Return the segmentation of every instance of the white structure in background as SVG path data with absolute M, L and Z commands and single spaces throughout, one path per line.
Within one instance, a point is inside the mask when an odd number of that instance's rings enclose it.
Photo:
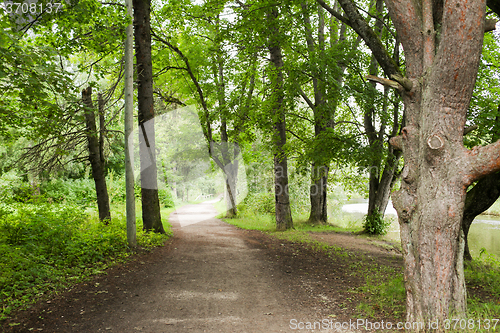
M 366 203 L 347 204 L 342 207 L 342 211 L 349 213 L 359 213 L 366 214 L 368 210 L 368 202 L 364 202 Z M 392 215 L 397 216 L 397 213 L 393 206 L 392 201 L 389 201 L 385 212 L 385 215 Z

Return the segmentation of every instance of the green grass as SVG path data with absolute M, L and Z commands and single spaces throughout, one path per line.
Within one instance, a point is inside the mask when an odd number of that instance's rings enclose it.
M 92 210 L 85 212 L 81 207 L 64 204 L 17 204 L 10 207 L 8 211 L 2 209 L 0 221 L 0 320 L 7 318 L 13 310 L 25 307 L 43 297 L 96 274 L 101 274 L 111 265 L 127 260 L 135 252 L 127 245 L 126 230 L 126 217 L 118 210 L 113 210 L 112 219 L 107 226 L 102 224 Z M 137 239 L 139 247 L 146 250 L 162 245 L 169 236 L 143 232 L 140 219 L 137 223 Z M 165 229 L 170 234 L 170 225 L 166 222 L 167 214 L 172 208 L 162 210 Z
M 250 230 L 258 230 L 262 231 L 267 232 L 275 231 L 276 227 L 276 223 L 273 217 L 270 215 L 258 214 L 260 215 L 250 216 L 240 215 L 235 218 L 227 218 L 223 220 L 228 223 L 232 224 L 240 228 Z
M 468 288 L 471 289 L 479 289 L 487 296 L 487 301 L 474 297 L 468 297 L 468 310 L 470 318 L 479 319 L 485 319 L 500 318 L 500 261 L 497 257 L 483 253 L 478 259 L 474 259 L 471 263 L 466 263 L 465 272 L 465 276 Z M 500 322 L 496 328 L 496 332 L 500 332 Z
M 237 218 L 223 219 L 228 223 L 243 229 L 258 230 L 268 232 L 272 232 L 276 230 L 276 224 L 274 215 L 268 214 L 251 212 L 248 208 L 238 210 L 238 214 Z M 312 224 L 307 221 L 307 217 L 303 215 L 293 217 L 293 230 L 301 231 L 322 232 L 339 232 L 360 233 L 363 229 L 360 223 L 356 223 L 349 218 L 335 220 L 335 224 Z M 220 213 L 219 218 L 223 218 L 225 211 L 225 204 L 222 200 L 214 205 L 218 212 Z

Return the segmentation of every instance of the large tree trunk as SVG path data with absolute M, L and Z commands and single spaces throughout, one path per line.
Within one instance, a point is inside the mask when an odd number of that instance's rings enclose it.
M 273 71 L 271 80 L 272 88 L 272 106 L 273 110 L 275 151 L 274 158 L 275 192 L 275 203 L 276 225 L 277 230 L 286 230 L 293 227 L 289 197 L 288 178 L 287 157 L 284 148 L 286 141 L 286 129 L 285 114 L 283 76 L 283 58 L 281 49 L 278 17 L 280 12 L 277 7 L 272 7 L 267 14 L 267 18 L 269 23 L 269 36 L 268 47 L 270 54 L 270 60 L 273 67 Z
M 406 78 L 400 71 L 377 36 L 363 19 L 352 0 L 338 0 L 351 26 L 364 40 L 389 78 L 393 80 L 390 84 L 401 91 L 405 107 L 406 124 L 401 135 L 390 140 L 392 146 L 403 150 L 405 166 L 402 172 L 401 189 L 393 195 L 394 205 L 398 213 L 405 266 L 404 274 L 407 298 L 407 322 L 425 322 L 438 320 L 440 324 L 450 317 L 466 317 L 466 294 L 463 267 L 464 236 L 461 226 L 467 187 L 480 178 L 500 170 L 500 141 L 485 147 L 476 147 L 470 151 L 463 147 L 463 135 L 467 112 L 475 82 L 481 53 L 484 28 L 485 0 L 475 0 L 464 2 L 460 0 L 434 1 L 430 0 L 412 1 L 385 0 L 390 15 L 405 51 L 406 67 Z M 422 331 L 427 328 L 418 327 L 413 331 Z
M 136 59 L 138 78 L 138 110 L 139 132 L 139 141 L 141 172 L 142 214 L 144 230 L 165 233 L 161 220 L 159 199 L 158 196 L 157 169 L 155 148 L 154 111 L 152 71 L 151 48 L 150 19 L 150 0 L 133 0 L 134 14 L 134 25 L 135 31 L 134 35 L 136 52 Z
M 87 89 L 82 90 L 82 99 L 85 106 L 85 115 L 88 145 L 89 159 L 92 170 L 92 175 L 94 180 L 97 197 L 98 210 L 99 214 L 99 219 L 107 224 L 111 217 L 109 199 L 105 177 L 104 166 L 104 162 L 102 148 L 98 134 L 95 117 L 94 108 L 92 100 L 92 88 L 88 87 Z M 102 102 L 100 101 L 98 106 L 102 107 Z
M 467 186 L 480 177 L 498 167 L 498 147 L 493 156 L 493 150 L 484 149 L 466 150 L 463 145 L 463 131 L 480 59 L 485 13 L 485 2 L 480 0 L 471 1 L 449 0 L 444 4 L 427 0 L 422 1 L 422 11 L 420 15 L 413 2 L 385 1 L 404 47 L 407 64 L 407 77 L 411 80 L 412 86 L 407 85 L 403 95 L 407 118 L 407 123 L 400 136 L 390 141 L 403 149 L 405 164 L 402 174 L 401 189 L 393 195 L 394 206 L 398 212 L 405 265 L 404 271 L 407 294 L 407 322 L 425 322 L 439 320 L 439 324 L 450 317 L 466 317 L 466 290 L 463 269 L 464 236 L 461 225 Z
M 310 215 L 308 221 L 314 224 L 322 224 L 327 223 L 328 219 L 327 208 L 327 187 L 329 167 L 324 165 L 317 167 L 313 162 L 311 175 L 312 183 L 310 187 L 310 198 L 311 206 Z

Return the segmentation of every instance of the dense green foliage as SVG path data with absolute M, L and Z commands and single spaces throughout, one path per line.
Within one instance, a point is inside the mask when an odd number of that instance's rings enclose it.
M 105 226 L 96 218 L 77 205 L 63 204 L 15 204 L 2 207 L 0 223 L 0 302 L 2 309 L 0 320 L 8 315 L 13 309 L 30 304 L 42 296 L 61 289 L 94 274 L 99 274 L 110 265 L 124 260 L 134 253 L 127 244 L 124 216 L 115 212 L 112 220 Z M 138 245 L 146 250 L 163 244 L 167 236 L 152 233 L 146 234 L 138 228 Z

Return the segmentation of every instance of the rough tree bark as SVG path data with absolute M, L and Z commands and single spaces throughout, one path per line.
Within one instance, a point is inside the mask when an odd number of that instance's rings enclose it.
M 84 115 L 85 113 L 86 128 L 86 132 L 88 144 L 89 159 L 91 166 L 97 197 L 98 210 L 99 214 L 99 219 L 107 224 L 111 218 L 109 199 L 105 177 L 104 163 L 103 146 L 102 142 L 103 140 L 103 119 L 101 119 L 101 128 L 99 132 L 97 130 L 94 108 L 92 100 L 92 88 L 88 87 L 87 89 L 82 90 L 82 99 L 85 106 Z M 99 109 L 101 110 L 103 105 L 102 98 L 99 98 Z
M 461 226 L 467 186 L 482 177 L 500 170 L 500 142 L 468 150 L 463 145 L 463 135 L 467 112 L 475 83 L 481 52 L 485 20 L 485 0 L 475 0 L 464 2 L 460 0 L 436 1 L 429 0 L 411 1 L 385 0 L 386 4 L 404 49 L 406 62 L 406 77 L 403 77 L 374 32 L 360 16 L 352 0 L 338 0 L 344 10 L 347 21 L 365 41 L 388 77 L 392 79 L 401 92 L 405 107 L 406 123 L 401 135 L 391 139 L 391 145 L 403 151 L 405 163 L 400 190 L 393 195 L 394 206 L 398 212 L 405 267 L 404 273 L 407 296 L 407 321 L 424 323 L 437 320 L 441 323 L 450 317 L 466 317 L 466 294 L 463 267 L 464 235 Z M 429 328 L 418 326 L 414 331 L 425 331 Z
M 289 197 L 288 178 L 287 156 L 284 147 L 286 143 L 286 127 L 283 80 L 283 59 L 280 41 L 280 35 L 278 22 L 279 10 L 277 7 L 272 7 L 266 14 L 268 22 L 269 31 L 268 48 L 272 65 L 272 71 L 271 78 L 272 92 L 270 97 L 272 100 L 274 136 L 275 144 L 274 165 L 275 187 L 275 203 L 276 225 L 276 230 L 286 230 L 293 227 Z
M 402 174 L 401 189 L 393 195 L 394 206 L 398 212 L 405 265 L 405 279 L 407 294 L 407 320 L 413 322 L 443 321 L 450 317 L 466 317 L 466 291 L 463 269 L 464 236 L 461 224 L 467 186 L 480 177 L 500 168 L 498 144 L 485 148 L 479 148 L 469 151 L 463 147 L 463 131 L 480 59 L 484 27 L 485 0 L 476 0 L 465 3 L 459 0 L 439 1 L 423 0 L 418 7 L 415 2 L 403 2 L 387 0 L 388 9 L 402 42 L 407 62 L 406 76 L 411 82 L 402 93 L 407 119 L 401 135 L 390 142 L 403 149 L 405 164 Z
M 138 108 L 140 161 L 141 167 L 141 190 L 142 208 L 143 228 L 147 231 L 153 231 L 159 233 L 165 233 L 161 219 L 159 199 L 158 195 L 157 172 L 155 147 L 154 112 L 151 48 L 150 19 L 150 0 L 133 0 L 134 16 L 134 34 L 136 59 L 138 78 Z

